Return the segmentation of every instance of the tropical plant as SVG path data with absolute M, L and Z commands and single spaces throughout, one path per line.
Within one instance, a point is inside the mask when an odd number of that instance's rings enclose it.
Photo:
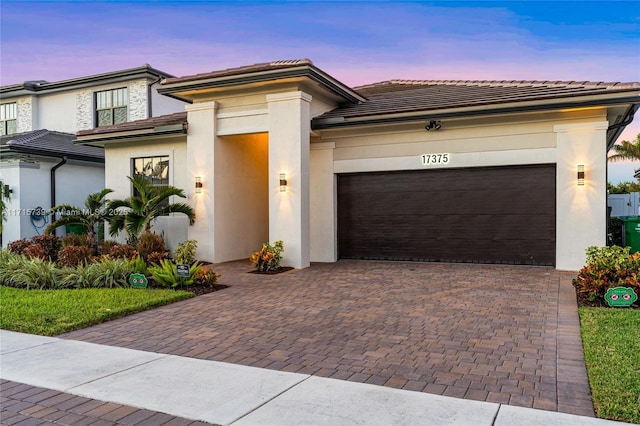
M 86 278 L 87 276 L 86 286 L 97 288 L 129 287 L 129 276 L 135 271 L 131 261 L 126 259 L 112 259 L 105 257 L 98 262 L 91 263 L 86 266 Z
M 608 157 L 608 160 L 614 162 L 623 160 L 640 161 L 640 134 L 637 134 L 635 142 L 626 141 L 622 141 L 619 145 L 617 144 L 612 147 L 612 150 L 616 153 Z
M 140 274 L 147 275 L 147 265 L 145 261 L 142 257 L 138 255 L 133 259 L 130 261 L 130 265 L 133 269 L 133 272 L 136 273 Z
M 19 255 L 24 254 L 25 250 L 33 243 L 30 240 L 26 239 L 19 239 L 21 240 L 16 240 L 11 242 L 7 245 L 7 249 L 12 253 L 17 254 Z
M 147 260 L 148 256 L 152 253 L 157 252 L 165 252 L 165 243 L 164 239 L 161 235 L 151 232 L 143 232 L 140 236 L 138 240 L 136 245 L 136 249 L 138 253 L 143 259 Z
M 137 252 L 133 246 L 126 244 L 118 244 L 111 247 L 109 251 L 109 256 L 115 259 L 125 259 L 129 260 L 133 259 L 137 256 Z
M 194 275 L 194 280 L 195 284 L 205 286 L 212 286 L 216 285 L 218 277 L 217 273 L 211 269 L 203 267 L 197 271 Z
M 631 287 L 640 296 L 640 253 L 630 253 L 630 247 L 610 246 L 612 247 L 589 247 L 586 252 L 587 256 L 586 264 L 579 272 L 578 277 L 573 280 L 573 284 L 579 296 L 585 297 L 592 304 L 606 306 L 604 297 L 608 289 L 620 286 Z
M 174 252 L 175 258 L 176 263 L 181 264 L 192 264 L 196 261 L 195 257 L 197 249 L 197 244 L 198 244 L 196 240 L 188 240 L 178 244 L 178 245 Z
M 167 259 L 163 259 L 159 265 L 150 266 L 148 270 L 152 275 L 156 283 L 164 287 L 169 288 L 185 287 L 193 284 L 197 273 L 201 268 L 200 263 L 196 261 L 190 268 L 190 276 L 188 277 L 178 276 L 176 264 Z
M 6 212 L 7 208 L 5 201 L 9 201 L 11 193 L 9 187 L 5 186 L 4 182 L 0 179 L 0 246 L 2 243 L 2 236 L 3 224 L 6 219 Z
M 76 246 L 70 245 L 60 250 L 58 254 L 58 265 L 65 267 L 74 267 L 80 265 L 89 261 L 91 257 L 90 249 L 86 246 Z
M 187 203 L 168 203 L 169 197 L 174 196 L 186 198 L 184 191 L 171 185 L 155 186 L 145 177 L 141 175 L 128 176 L 135 190 L 135 195 L 123 200 L 115 200 L 109 203 L 108 210 L 114 212 L 119 211 L 123 214 L 117 214 L 109 219 L 109 234 L 114 237 L 121 231 L 126 231 L 129 243 L 135 244 L 142 232 L 151 232 L 151 226 L 157 217 L 173 213 L 181 213 L 187 216 L 191 226 L 195 221 L 195 212 Z
M 87 231 L 87 235 L 91 245 L 92 254 L 97 255 L 97 241 L 95 231 L 95 226 L 99 223 L 105 220 L 109 220 L 113 215 L 113 211 L 104 207 L 109 201 L 105 199 L 106 195 L 114 191 L 108 188 L 106 188 L 99 192 L 90 194 L 85 201 L 84 208 L 81 208 L 67 204 L 63 204 L 55 206 L 51 209 L 51 213 L 58 213 L 62 215 L 53 221 L 46 229 L 46 234 L 52 234 L 58 227 L 68 225 L 82 225 L 86 227 Z
M 170 255 L 170 251 L 164 250 L 162 251 L 149 253 L 149 254 L 146 259 L 149 265 L 153 264 L 158 265 L 162 260 L 169 259 Z
M 273 245 L 271 245 L 267 242 L 263 243 L 261 250 L 252 253 L 250 259 L 251 263 L 255 266 L 258 271 L 263 272 L 277 271 L 281 267 L 282 257 L 282 253 L 284 250 L 283 241 L 275 241 Z

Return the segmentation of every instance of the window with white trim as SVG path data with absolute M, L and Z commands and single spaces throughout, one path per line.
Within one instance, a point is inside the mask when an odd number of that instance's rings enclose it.
M 120 88 L 116 89 L 101 91 L 95 93 L 96 116 L 96 125 L 97 127 L 123 123 L 128 121 L 128 92 L 127 88 Z
M 133 158 L 132 161 L 133 175 L 140 175 L 149 180 L 152 185 L 157 186 L 165 186 L 169 185 L 169 156 L 156 156 L 152 157 L 143 157 Z M 133 195 L 138 196 L 139 194 L 135 188 L 133 188 Z M 164 204 L 168 204 L 168 200 L 165 200 Z
M 17 132 L 17 104 L 15 103 L 0 104 L 0 135 L 5 135 L 12 134 Z

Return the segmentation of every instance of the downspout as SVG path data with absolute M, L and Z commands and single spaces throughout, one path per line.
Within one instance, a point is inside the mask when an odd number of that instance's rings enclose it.
M 55 191 L 56 183 L 55 174 L 56 170 L 64 165 L 67 161 L 67 157 L 63 156 L 61 161 L 52 167 L 50 171 L 50 190 L 51 208 L 56 207 L 56 189 Z
M 150 118 L 153 117 L 152 104 L 152 86 L 155 84 L 159 83 L 163 78 L 163 76 L 159 75 L 158 74 L 158 78 L 150 83 L 149 84 L 147 88 L 148 113 L 148 117 L 146 118 Z

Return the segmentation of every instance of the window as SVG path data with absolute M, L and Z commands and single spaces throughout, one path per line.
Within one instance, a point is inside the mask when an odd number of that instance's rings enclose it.
M 153 186 L 164 186 L 169 185 L 169 156 L 157 156 L 155 157 L 145 157 L 133 158 L 133 175 L 141 175 L 150 181 Z M 135 188 L 133 188 L 133 195 L 138 196 L 139 194 Z M 161 204 L 164 205 L 168 205 L 168 199 Z
M 128 113 L 127 109 L 128 101 L 128 92 L 126 87 L 117 89 L 95 92 L 96 114 L 96 121 L 97 127 L 123 123 L 127 121 Z
M 0 105 L 0 135 L 5 135 L 12 134 L 17 132 L 17 103 L 8 103 Z

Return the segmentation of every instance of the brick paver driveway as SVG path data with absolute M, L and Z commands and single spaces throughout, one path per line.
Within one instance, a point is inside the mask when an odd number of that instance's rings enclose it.
M 62 337 L 104 344 L 315 375 L 478 400 L 482 400 L 594 416 L 583 357 L 574 294 L 570 281 L 571 275 L 550 268 L 453 264 L 403 263 L 363 261 L 340 261 L 334 264 L 315 264 L 310 268 L 269 276 L 252 274 L 247 262 L 233 262 L 217 265 L 221 283 L 231 285 L 227 289 L 67 334 Z

